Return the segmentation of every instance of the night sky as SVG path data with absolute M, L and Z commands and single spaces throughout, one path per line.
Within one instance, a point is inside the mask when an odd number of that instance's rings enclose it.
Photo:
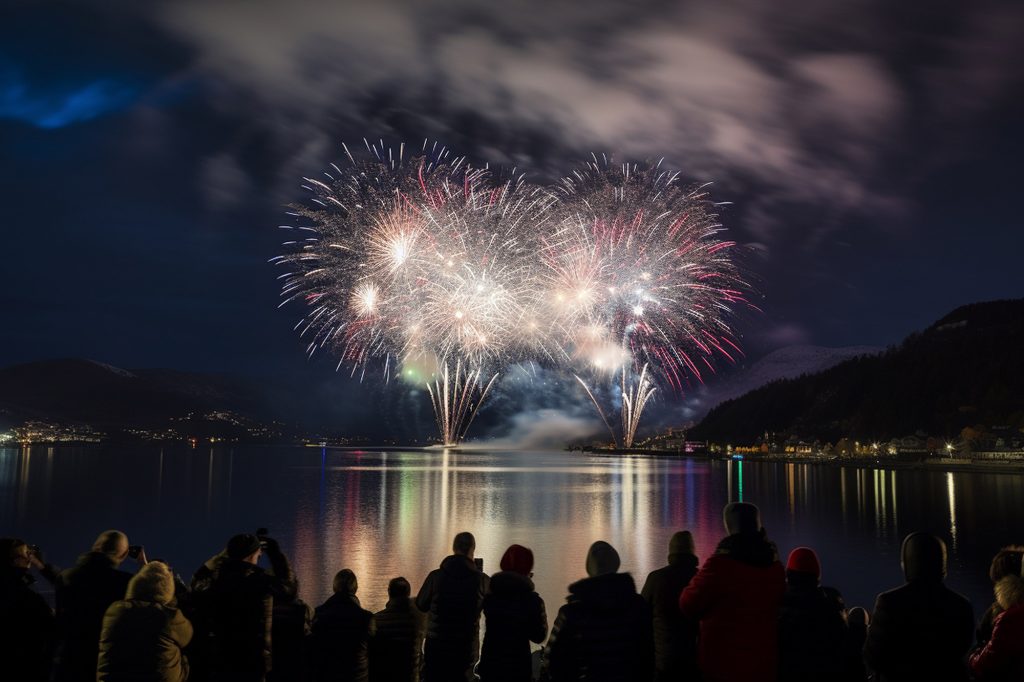
M 163 367 L 253 375 L 291 373 L 336 381 L 333 362 L 309 363 L 292 328 L 300 310 L 278 309 L 278 273 L 265 261 L 278 253 L 284 204 L 303 198 L 299 180 L 342 158 L 341 142 L 360 147 L 362 137 L 414 145 L 431 138 L 478 162 L 518 167 L 539 183 L 555 179 L 595 151 L 624 160 L 660 159 L 695 182 L 714 181 L 713 198 L 733 203 L 721 216 L 732 238 L 751 248 L 747 265 L 765 314 L 745 316 L 738 324 L 751 358 L 790 344 L 886 346 L 966 302 L 1024 296 L 1020 199 L 1024 150 L 1024 4 L 1017 2 L 659 2 L 326 2 L 180 0 L 139 2 L 7 2 L 0 19 L 0 183 L 4 197 L 0 365 L 60 357 L 87 357 L 124 367 Z

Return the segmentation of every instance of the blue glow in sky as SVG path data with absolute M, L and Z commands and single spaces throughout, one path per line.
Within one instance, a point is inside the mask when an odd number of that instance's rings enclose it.
M 44 129 L 55 129 L 90 120 L 127 107 L 134 101 L 138 93 L 135 87 L 109 79 L 98 79 L 91 82 L 69 86 L 52 86 L 48 88 L 31 88 L 20 78 L 9 75 L 0 81 L 0 118 L 20 120 Z

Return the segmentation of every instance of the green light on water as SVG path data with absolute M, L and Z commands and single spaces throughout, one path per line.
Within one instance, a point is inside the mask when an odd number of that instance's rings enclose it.
M 738 497 L 740 502 L 743 502 L 743 462 L 741 459 L 738 463 Z

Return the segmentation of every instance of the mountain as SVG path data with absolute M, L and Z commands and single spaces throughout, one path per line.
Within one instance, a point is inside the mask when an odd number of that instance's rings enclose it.
M 1024 357 L 1019 350 L 1024 344 L 1024 299 L 977 303 L 958 308 L 927 328 L 880 354 L 855 357 L 824 371 L 792 379 L 779 380 L 715 407 L 690 433 L 697 439 L 752 441 L 765 431 L 790 434 L 833 442 L 842 436 L 864 440 L 885 440 L 921 431 L 939 437 L 956 437 L 965 426 L 1001 426 L 1024 427 L 1024 402 L 1020 386 L 1024 385 Z

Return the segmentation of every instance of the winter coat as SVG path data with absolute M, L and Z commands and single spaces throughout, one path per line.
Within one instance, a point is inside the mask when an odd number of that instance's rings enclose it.
M 177 607 L 137 599 L 115 601 L 108 609 L 104 617 L 102 631 L 99 642 L 99 655 L 95 679 L 99 682 L 184 682 L 189 678 L 188 661 L 181 651 L 192 640 L 193 627 Z
M 844 671 L 843 648 L 848 634 L 845 616 L 845 607 L 841 597 L 835 589 L 819 587 L 815 575 L 807 579 L 792 577 L 784 595 L 779 614 L 779 673 L 778 678 L 780 682 L 811 682 L 840 679 Z
M 368 648 L 375 631 L 373 614 L 369 611 L 362 609 L 356 596 L 342 593 L 336 593 L 316 609 L 312 625 L 311 643 L 313 680 L 328 682 L 366 682 L 369 678 L 369 663 Z
M 997 582 L 995 588 L 997 603 L 1002 611 L 995 618 L 991 636 L 986 645 L 972 654 L 969 662 L 971 671 L 978 682 L 987 682 L 1020 680 L 1024 679 L 1024 578 L 1016 576 L 1007 576 Z
M 471 670 L 479 655 L 479 622 L 484 596 L 488 590 L 489 578 L 465 555 L 451 555 L 444 559 L 439 567 L 427 576 L 416 598 L 416 604 L 419 609 L 429 614 L 425 648 L 425 676 L 428 681 L 441 680 L 445 682 L 471 675 Z
M 698 622 L 683 616 L 679 608 L 679 596 L 697 572 L 699 561 L 695 555 L 679 553 L 670 555 L 668 565 L 650 573 L 645 582 L 641 594 L 652 610 L 655 657 L 656 679 L 676 680 L 695 679 L 697 671 L 696 654 Z
M 117 569 L 114 561 L 107 555 L 97 552 L 90 552 L 80 556 L 75 566 L 62 572 L 57 579 L 56 590 L 57 622 L 59 643 L 55 663 L 54 679 L 60 682 L 75 682 L 95 679 L 100 637 L 104 616 L 110 605 L 124 598 L 132 574 Z
M 614 573 L 584 579 L 570 585 L 567 601 L 558 611 L 544 655 L 545 677 L 553 682 L 564 682 L 582 680 L 615 682 L 652 679 L 654 666 L 653 638 L 650 608 L 636 591 L 633 579 L 628 573 Z
M 981 617 L 976 632 L 977 643 L 979 647 L 983 647 L 991 638 L 993 628 L 995 619 L 1003 610 L 997 602 L 993 602 Z
M 484 597 L 483 612 L 486 618 L 486 629 L 480 661 L 476 671 L 483 682 L 530 682 L 532 678 L 532 663 L 530 642 L 543 643 L 549 632 L 544 602 L 534 589 L 534 584 L 528 577 L 509 571 L 503 571 L 491 576 L 489 593 Z
M 766 539 L 763 531 L 730 535 L 720 542 L 714 555 L 708 558 L 680 596 L 680 608 L 685 616 L 699 621 L 698 663 L 704 680 L 709 682 L 741 680 L 745 682 L 776 680 L 778 660 L 777 639 L 779 609 L 785 587 L 785 571 L 778 560 L 775 545 Z
M 268 682 L 301 682 L 309 678 L 309 641 L 313 612 L 312 608 L 300 599 L 288 600 L 284 598 L 275 598 L 273 607 L 272 630 L 272 656 L 273 666 L 268 675 Z
M 10 678 L 27 682 L 42 682 L 48 680 L 56 633 L 54 615 L 43 597 L 31 587 L 35 579 L 27 572 L 5 567 L 0 570 L 0 666 Z
M 370 679 L 374 682 L 419 682 L 422 668 L 422 652 L 426 628 L 427 615 L 417 608 L 411 598 L 390 599 L 384 610 L 377 612 L 374 616 L 376 632 L 370 643 Z
M 231 559 L 223 554 L 215 556 L 196 572 L 192 585 L 197 630 L 203 638 L 197 652 L 204 659 L 203 664 L 218 681 L 262 682 L 272 665 L 272 629 L 274 596 L 290 601 L 295 595 L 294 577 L 283 555 L 268 552 L 273 568 L 271 572 L 239 559 Z
M 864 648 L 865 663 L 875 671 L 879 682 L 889 682 L 927 680 L 931 682 L 964 681 L 968 679 L 965 657 L 974 637 L 973 609 L 967 599 L 945 587 L 940 579 L 917 579 L 893 590 L 878 595 Z

